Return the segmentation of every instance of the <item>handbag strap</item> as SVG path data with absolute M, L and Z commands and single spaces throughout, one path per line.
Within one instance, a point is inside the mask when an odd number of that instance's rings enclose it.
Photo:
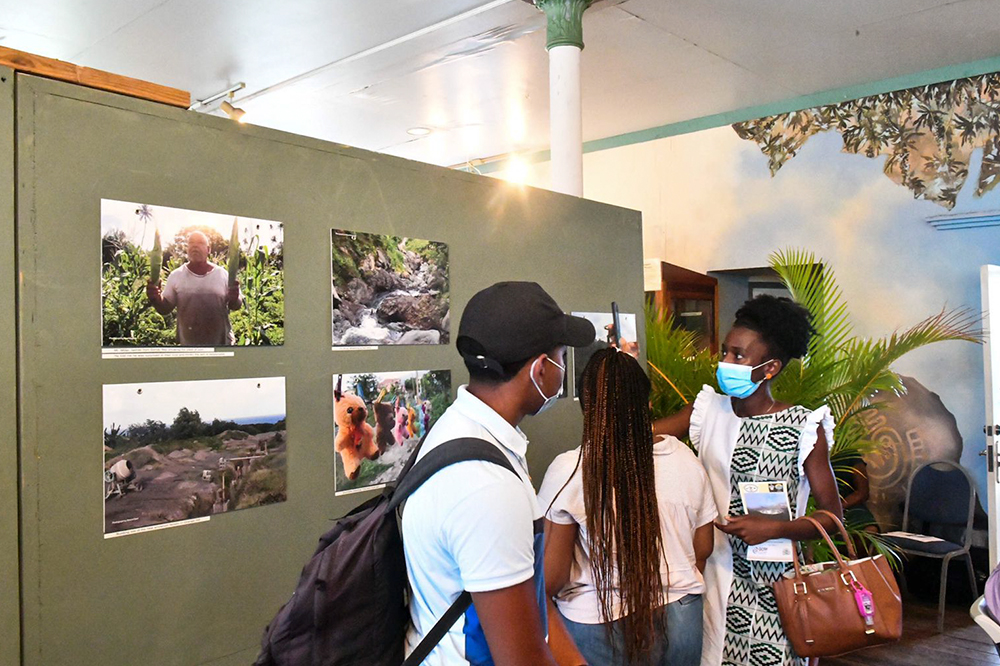
M 844 524 L 840 518 L 835 514 L 829 511 L 821 509 L 817 509 L 809 515 L 814 516 L 819 513 L 830 517 L 839 531 L 845 543 L 850 559 L 857 559 L 857 555 L 854 542 L 849 536 Z
M 845 561 L 823 525 L 816 519 L 811 516 L 817 513 L 826 514 L 833 520 L 844 540 L 851 560 L 857 559 L 855 548 L 853 542 L 850 538 L 841 520 L 834 513 L 824 510 L 816 510 L 810 515 L 801 517 L 814 525 L 821 537 L 826 541 L 835 557 L 839 569 L 843 570 L 847 568 L 847 562 Z M 802 574 L 797 552 L 798 548 L 792 547 L 792 559 L 797 578 L 802 578 Z
M 830 547 L 837 563 L 838 568 L 842 571 L 846 570 L 848 567 L 847 563 L 842 556 L 824 527 L 818 520 L 809 516 L 803 516 L 803 518 L 813 524 L 822 537 Z M 793 558 L 796 549 L 793 548 Z M 800 574 L 799 569 L 796 573 Z

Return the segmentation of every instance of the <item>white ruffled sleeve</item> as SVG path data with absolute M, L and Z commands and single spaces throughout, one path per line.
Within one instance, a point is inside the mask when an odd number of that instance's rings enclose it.
M 800 478 L 805 478 L 804 463 L 815 447 L 818 440 L 818 430 L 821 426 L 825 433 L 828 450 L 832 449 L 834 441 L 834 422 L 830 408 L 825 405 L 813 411 L 807 416 L 806 423 L 803 429 L 799 445 L 798 467 Z
M 704 424 L 706 415 L 710 407 L 711 403 L 719 397 L 715 390 L 709 385 L 703 385 L 702 389 L 695 398 L 693 409 L 690 419 L 689 428 L 689 438 L 695 450 L 700 451 L 702 429 Z
M 814 449 L 818 439 L 818 430 L 821 426 L 825 433 L 828 450 L 833 447 L 834 439 L 833 434 L 834 422 L 830 408 L 825 405 L 813 411 L 807 416 L 806 423 L 803 429 L 799 445 L 798 469 L 800 478 L 796 512 L 796 518 L 802 517 L 806 511 L 811 490 L 809 482 L 804 470 L 804 463 Z

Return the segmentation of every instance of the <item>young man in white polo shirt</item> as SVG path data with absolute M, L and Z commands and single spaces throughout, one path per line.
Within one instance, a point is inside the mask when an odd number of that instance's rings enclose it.
M 410 608 L 412 624 L 407 637 L 408 654 L 465 589 L 472 594 L 473 604 L 423 662 L 431 666 L 487 665 L 508 666 L 549 666 L 584 663 L 571 644 L 557 663 L 546 641 L 545 598 L 542 565 L 541 511 L 529 479 L 525 457 L 528 441 L 517 426 L 525 416 L 539 414 L 553 404 L 563 390 L 566 346 L 586 346 L 596 334 L 588 320 L 566 315 L 537 283 L 504 281 L 475 294 L 464 310 L 456 343 L 470 373 L 470 384 L 459 388 L 456 401 L 439 419 L 422 445 L 418 459 L 445 441 L 470 437 L 489 441 L 507 456 L 518 476 L 490 462 L 470 461 L 453 464 L 431 477 L 407 500 L 402 517 L 403 542 L 412 594 Z

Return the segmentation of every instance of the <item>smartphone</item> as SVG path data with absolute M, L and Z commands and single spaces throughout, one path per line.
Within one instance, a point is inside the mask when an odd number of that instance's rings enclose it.
M 622 336 L 622 331 L 621 327 L 619 310 L 617 302 L 612 302 L 611 306 L 612 308 L 612 316 L 613 320 L 612 325 L 612 329 L 609 333 L 609 336 L 614 346 L 617 347 L 620 345 L 620 340 Z

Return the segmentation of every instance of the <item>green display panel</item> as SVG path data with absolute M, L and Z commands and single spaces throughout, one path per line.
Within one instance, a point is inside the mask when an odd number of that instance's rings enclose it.
M 7 433 L 0 441 L 0 573 L 0 643 L 0 666 L 13 666 L 20 663 L 19 581 L 18 542 L 17 403 L 16 399 L 17 371 L 15 301 L 16 283 L 14 202 L 14 78 L 11 70 L 0 67 L 0 351 L 0 431 Z
M 22 75 L 17 81 L 17 238 L 22 283 L 19 300 L 22 632 L 25 664 L 246 664 L 255 656 L 262 628 L 293 590 L 299 571 L 332 519 L 371 496 L 372 490 L 335 497 L 333 378 L 338 374 L 450 369 L 453 389 L 468 378 L 453 345 L 462 309 L 473 293 L 499 280 L 534 280 L 544 285 L 566 311 L 606 311 L 616 299 L 624 312 L 642 312 L 641 225 L 639 213 L 498 181 Z M 283 223 L 284 326 L 281 346 L 236 347 L 231 357 L 102 359 L 101 199 Z M 103 386 L 283 376 L 286 387 L 287 501 L 213 515 L 209 521 L 105 539 L 102 394 Z M 335 229 L 429 240 L 447 244 L 452 335 L 447 344 L 385 346 L 363 351 L 331 348 L 331 230 Z M 536 485 L 555 454 L 579 444 L 579 406 L 568 398 L 523 426 L 531 441 L 528 458 Z M 0 221 L 10 206 L 0 193 Z M 9 254 L 6 235 L 0 235 L 0 251 Z M 5 355 L 0 370 L 12 373 Z M 4 462 L 13 455 L 3 443 Z

